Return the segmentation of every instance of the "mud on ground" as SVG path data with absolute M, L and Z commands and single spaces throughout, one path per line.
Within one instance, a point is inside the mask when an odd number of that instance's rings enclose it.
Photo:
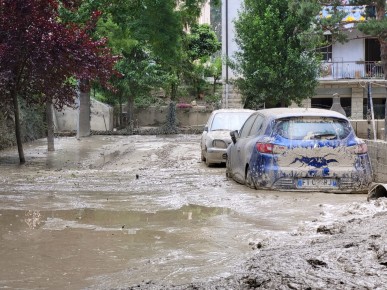
M 245 262 L 243 267 L 239 269 L 229 277 L 206 283 L 195 283 L 177 286 L 162 285 L 151 282 L 137 285 L 127 289 L 386 289 L 387 273 L 386 223 L 387 213 L 383 211 L 370 217 L 352 219 L 345 223 L 318 226 L 316 230 L 320 235 L 305 237 L 301 243 L 299 238 L 291 237 L 280 245 L 276 244 L 264 246 L 257 244 L 259 249 L 254 257 Z M 386 207 L 385 201 L 378 201 L 375 205 Z
M 56 139 L 56 152 L 47 153 L 44 139 L 25 146 L 27 165 L 19 166 L 15 148 L 0 153 L 0 287 L 15 289 L 196 289 L 384 289 L 387 282 L 387 202 L 385 198 L 367 201 L 367 195 L 338 195 L 319 193 L 300 194 L 296 193 L 255 191 L 226 179 L 223 167 L 208 168 L 200 162 L 199 135 L 178 135 L 174 136 L 94 136 L 80 140 L 66 138 Z

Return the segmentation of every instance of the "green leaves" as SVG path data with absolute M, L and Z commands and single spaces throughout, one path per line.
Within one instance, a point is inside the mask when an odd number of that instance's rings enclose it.
M 247 0 L 245 4 L 245 9 L 240 13 L 239 18 L 235 23 L 237 35 L 236 41 L 242 50 L 236 55 L 238 71 L 243 77 L 237 80 L 237 84 L 245 98 L 245 106 L 252 108 L 256 108 L 264 103 L 268 106 L 288 105 L 293 101 L 297 102 L 312 95 L 317 84 L 316 80 L 318 63 L 302 44 L 298 35 L 309 28 L 311 17 L 301 16 L 289 6 L 287 0 L 277 0 L 271 1 L 261 0 L 257 1 Z
M 215 33 L 212 29 L 210 25 L 206 24 L 196 25 L 191 28 L 191 32 L 187 36 L 187 51 L 188 55 L 191 60 L 196 60 L 204 57 L 208 57 L 220 50 L 221 44 L 218 40 Z
M 368 35 L 371 35 L 376 37 L 380 39 L 381 40 L 387 41 L 387 18 L 383 18 L 385 19 L 379 20 L 373 19 L 366 22 L 367 23 L 362 23 L 358 24 L 358 29 L 364 33 Z

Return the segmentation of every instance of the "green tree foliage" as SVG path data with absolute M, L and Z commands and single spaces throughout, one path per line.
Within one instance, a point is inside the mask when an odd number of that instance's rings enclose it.
M 20 99 L 24 100 L 27 106 L 46 103 L 54 105 L 57 109 L 61 109 L 64 105 L 73 105 L 76 94 L 76 83 L 72 81 L 73 75 L 85 80 L 98 79 L 105 83 L 112 73 L 112 68 L 115 63 L 115 58 L 110 54 L 110 50 L 106 48 L 104 40 L 93 40 L 87 35 L 87 30 L 92 29 L 99 15 L 98 13 L 90 14 L 90 21 L 82 27 L 70 23 L 66 24 L 60 21 L 58 10 L 58 2 L 53 0 L 0 0 L 0 90 L 2 94 L 2 104 L 7 105 L 12 104 L 15 121 L 15 132 L 18 148 L 20 163 L 25 163 L 25 159 L 22 144 L 22 137 L 20 113 Z
M 192 83 L 197 97 L 200 97 L 206 85 L 205 77 L 208 72 L 208 68 L 211 64 L 211 60 L 210 57 L 220 50 L 221 44 L 218 40 L 216 35 L 210 25 L 206 24 L 194 25 L 191 29 L 190 33 L 187 34 L 185 39 L 186 55 L 187 55 L 184 75 L 187 81 Z
M 218 40 L 216 35 L 210 25 L 206 24 L 196 25 L 191 28 L 191 32 L 187 36 L 187 52 L 190 59 L 194 61 L 200 59 L 204 58 L 209 57 L 221 49 L 221 44 Z
M 222 73 L 222 58 L 218 56 L 214 58 L 206 69 L 205 74 L 206 76 L 214 78 L 213 79 L 213 89 L 212 91 L 214 97 L 216 93 L 216 85 L 219 80 L 220 80 Z
M 63 9 L 62 16 L 73 21 L 85 22 L 85 16 L 92 11 L 98 10 L 103 11 L 103 16 L 98 25 L 96 33 L 99 37 L 107 36 L 110 44 L 115 52 L 123 54 L 122 62 L 128 62 L 125 58 L 135 46 L 138 52 L 139 46 L 157 65 L 163 68 L 157 72 L 165 74 L 160 78 L 164 80 L 163 86 L 172 99 L 176 99 L 178 86 L 182 80 L 182 74 L 187 69 L 187 48 L 184 44 L 186 35 L 183 31 L 194 26 L 200 14 L 202 5 L 207 1 L 203 0 L 184 0 L 180 1 L 172 0 L 157 1 L 153 0 L 130 0 L 126 1 L 116 0 L 84 0 L 75 5 L 76 11 L 70 5 L 70 9 Z M 140 75 L 141 71 L 129 74 L 127 70 L 124 75 L 125 79 L 130 75 Z M 219 5 L 219 0 L 213 0 L 214 4 Z M 132 66 L 135 71 L 140 65 Z M 129 83 L 136 82 L 132 78 Z M 143 78 L 138 80 L 143 83 Z M 156 81 L 155 85 L 160 86 Z
M 241 50 L 236 56 L 237 62 L 237 69 L 242 77 L 237 80 L 237 84 L 245 99 L 245 106 L 249 108 L 256 108 L 264 103 L 268 106 L 275 106 L 279 104 L 283 106 L 289 105 L 292 101 L 299 103 L 304 99 L 313 95 L 317 83 L 318 63 L 312 52 L 308 51 L 298 37 L 299 33 L 308 30 L 311 22 L 311 18 L 295 13 L 288 4 L 288 0 L 245 0 L 244 8 L 239 15 L 239 19 L 235 22 L 236 32 L 236 41 Z

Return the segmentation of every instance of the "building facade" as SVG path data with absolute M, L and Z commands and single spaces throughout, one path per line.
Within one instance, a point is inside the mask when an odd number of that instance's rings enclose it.
M 355 9 L 351 8 L 347 17 L 342 21 L 347 21 L 345 27 L 349 42 L 342 43 L 334 43 L 321 50 L 323 58 L 321 65 L 321 74 L 319 80 L 319 85 L 315 92 L 315 95 L 303 102 L 303 106 L 311 107 L 330 108 L 332 103 L 333 94 L 338 94 L 342 105 L 346 112 L 347 116 L 353 119 L 362 119 L 366 118 L 367 97 L 369 93 L 368 88 L 371 87 L 375 114 L 375 118 L 383 119 L 386 99 L 386 84 L 380 62 L 380 45 L 377 39 L 368 37 L 355 29 L 354 22 L 359 21 L 364 21 L 363 12 L 360 6 Z M 225 58 L 232 60 L 238 49 L 235 39 L 234 21 L 238 16 L 238 12 L 242 7 L 243 0 L 222 0 L 222 52 Z M 222 77 L 224 82 L 222 107 L 243 107 L 241 96 L 232 84 L 236 73 L 226 64 L 223 68 Z M 329 10 L 324 10 L 320 13 L 320 17 L 329 17 Z M 329 42 L 330 37 L 327 33 L 326 37 Z
M 200 25 L 201 24 L 211 24 L 211 13 L 210 0 L 209 0 L 202 6 L 201 13 L 201 14 L 198 21 Z

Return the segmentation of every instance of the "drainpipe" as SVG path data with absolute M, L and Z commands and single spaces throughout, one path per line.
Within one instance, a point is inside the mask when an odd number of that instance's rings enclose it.
M 229 42 L 229 38 L 228 11 L 228 0 L 225 0 L 225 27 L 226 49 L 225 47 L 226 53 L 226 78 L 225 83 L 226 81 L 225 94 L 225 104 L 226 108 L 228 108 L 229 90 L 229 76 L 228 72 L 229 68 L 228 64 L 229 56 L 229 46 L 228 48 Z
M 372 92 L 372 86 L 370 82 L 368 84 L 368 92 L 367 96 L 368 100 L 369 110 L 372 123 L 373 132 L 374 137 L 374 141 L 376 141 L 377 137 L 377 133 L 375 127 L 374 109 L 373 105 Z M 368 139 L 370 139 L 370 132 L 368 132 Z M 368 111 L 367 113 L 367 119 L 368 117 Z

